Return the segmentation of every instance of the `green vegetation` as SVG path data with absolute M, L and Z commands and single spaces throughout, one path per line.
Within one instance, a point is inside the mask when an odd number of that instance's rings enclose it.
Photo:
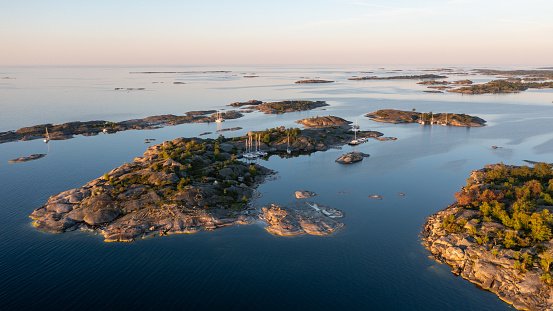
M 477 215 L 472 218 L 469 222 L 494 222 L 503 225 L 505 229 L 498 232 L 492 236 L 494 244 L 510 249 L 518 249 L 535 245 L 553 238 L 552 230 L 553 222 L 553 216 L 550 212 L 549 208 L 552 204 L 551 196 L 553 195 L 553 176 L 552 165 L 545 163 L 536 163 L 534 167 L 522 166 L 518 167 L 501 164 L 496 164 L 476 173 L 477 177 L 483 183 L 477 183 L 471 178 L 461 192 L 456 193 L 457 204 L 465 209 L 478 211 Z M 452 215 L 444 220 L 442 227 L 449 232 L 467 232 L 481 245 L 487 244 L 483 233 L 473 229 L 465 229 L 466 219 L 461 219 L 464 223 L 456 222 L 455 217 Z M 548 262 L 547 267 L 551 264 L 553 257 L 544 257 L 544 264 Z M 521 269 L 525 269 L 525 263 L 521 262 Z
M 290 136 L 290 142 L 295 141 L 297 137 L 302 131 L 298 128 L 286 128 L 283 126 L 275 128 L 267 129 L 264 131 L 254 132 L 254 135 L 259 135 L 262 142 L 268 144 L 272 142 L 284 142 Z
M 163 203 L 180 203 L 178 197 L 188 192 L 194 192 L 200 189 L 212 189 L 217 196 L 215 201 L 207 202 L 208 206 L 221 204 L 220 205 L 234 210 L 243 209 L 248 202 L 248 198 L 237 185 L 243 183 L 247 186 L 252 186 L 256 181 L 255 177 L 260 174 L 260 167 L 256 164 L 247 164 L 237 160 L 234 149 L 228 153 L 222 151 L 220 144 L 230 140 L 220 136 L 216 140 L 188 139 L 180 139 L 169 142 L 164 142 L 153 155 L 153 160 L 146 165 L 135 165 L 131 167 L 131 172 L 118 178 L 111 177 L 107 172 L 103 177 L 109 184 L 108 193 L 115 197 L 129 190 L 135 189 L 137 196 L 153 192 L 158 196 Z

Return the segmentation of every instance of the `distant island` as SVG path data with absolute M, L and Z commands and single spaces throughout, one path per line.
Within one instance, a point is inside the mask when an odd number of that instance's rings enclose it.
M 253 109 L 256 109 L 266 114 L 279 114 L 300 111 L 310 110 L 321 107 L 328 106 L 328 104 L 324 101 L 295 100 L 288 100 L 290 101 L 271 102 L 263 103 L 255 106 Z
M 246 102 L 235 102 L 230 104 L 229 106 L 237 107 L 248 106 L 254 106 L 262 104 L 264 102 L 257 100 L 250 100 Z
M 365 116 L 370 118 L 374 121 L 388 123 L 414 123 L 418 122 L 424 124 L 432 124 L 432 123 L 441 125 L 467 127 L 480 127 L 485 125 L 486 121 L 478 117 L 463 114 L 447 113 L 423 113 L 411 111 L 405 111 L 390 109 L 386 109 L 366 114 Z
M 519 309 L 530 310 L 550 310 L 553 304 L 553 279 L 551 275 L 551 264 L 553 260 L 552 226 L 553 220 L 553 176 L 552 165 L 545 163 L 537 163 L 532 167 L 501 164 L 487 165 L 484 169 L 473 171 L 465 186 L 455 196 L 457 201 L 443 210 L 429 217 L 422 232 L 424 243 L 437 260 L 449 264 L 452 268 L 452 272 L 482 287 L 495 293 L 502 299 Z
M 423 75 L 409 75 L 399 76 L 381 77 L 375 76 L 355 77 L 347 79 L 349 80 L 398 80 L 396 79 L 403 80 L 409 80 L 430 79 L 440 79 L 447 78 L 447 76 L 431 74 L 425 74 Z
M 135 72 L 128 72 L 131 74 L 177 74 L 200 73 L 230 73 L 233 71 L 215 70 L 213 71 L 155 71 Z
M 535 70 L 503 70 L 481 69 L 474 69 L 473 71 L 483 75 L 498 75 L 521 76 L 537 78 L 553 79 L 553 68 L 549 67 L 544 67 L 546 68 Z
M 418 82 L 417 84 L 426 85 L 468 85 L 473 84 L 473 81 L 466 79 L 464 80 L 460 80 L 449 82 L 451 81 L 442 81 L 430 80 Z
M 297 83 L 333 83 L 334 81 L 323 80 L 317 79 L 309 79 L 305 80 L 301 80 L 294 82 Z
M 215 122 L 217 118 L 217 111 L 213 110 L 207 110 L 203 111 L 192 111 L 188 112 L 183 115 L 175 115 L 169 114 L 165 115 L 151 116 L 140 119 L 135 119 L 118 122 L 113 122 L 101 120 L 84 122 L 78 121 L 61 124 L 44 124 L 21 128 L 15 131 L 0 132 L 0 143 L 12 142 L 22 140 L 24 141 L 44 138 L 48 129 L 49 140 L 63 140 L 73 138 L 74 135 L 92 136 L 101 133 L 112 133 L 129 130 L 144 130 L 160 128 L 166 126 L 172 126 L 187 123 L 202 123 Z M 267 114 L 277 114 L 308 110 L 329 105 L 325 101 L 291 100 L 265 103 L 255 100 L 244 103 L 234 103 L 230 106 L 254 105 L 257 110 Z M 220 112 L 219 117 L 223 119 L 237 119 L 244 115 L 237 111 L 231 110 L 224 112 Z
M 344 225 L 334 219 L 343 214 L 337 210 L 307 203 L 300 203 L 287 207 L 271 205 L 256 210 L 247 204 L 258 195 L 255 188 L 274 172 L 257 164 L 241 161 L 240 157 L 279 155 L 286 156 L 322 151 L 348 143 L 354 136 L 350 128 L 328 126 L 321 129 L 275 128 L 250 133 L 242 137 L 210 139 L 190 138 L 180 138 L 150 147 L 143 155 L 80 187 L 51 196 L 46 204 L 36 209 L 30 216 L 38 230 L 59 233 L 79 229 L 87 231 L 98 231 L 105 235 L 105 241 L 131 241 L 141 237 L 198 231 L 203 229 L 210 230 L 234 224 L 247 224 L 259 219 L 268 223 L 267 230 L 278 235 L 315 234 L 330 234 Z M 358 137 L 380 137 L 383 133 L 368 131 L 358 131 Z
M 479 84 L 473 85 L 469 87 L 463 87 L 455 89 L 448 90 L 448 92 L 453 92 L 472 95 L 477 94 L 486 94 L 491 93 L 491 94 L 519 92 L 524 91 L 530 88 L 540 89 L 549 88 L 553 88 L 553 82 L 523 82 L 523 80 L 508 81 L 504 80 L 493 80 L 483 84 Z

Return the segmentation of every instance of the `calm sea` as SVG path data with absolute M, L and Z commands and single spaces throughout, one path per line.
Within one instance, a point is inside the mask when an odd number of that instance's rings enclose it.
M 190 110 L 227 109 L 231 102 L 252 100 L 273 101 L 292 99 L 325 100 L 330 106 L 312 111 L 280 115 L 246 114 L 243 118 L 219 124 L 192 124 L 147 131 L 132 131 L 44 143 L 40 140 L 0 144 L 0 304 L 4 310 L 101 310 L 105 309 L 274 310 L 504 310 L 510 307 L 495 296 L 450 273 L 449 267 L 433 260 L 421 244 L 419 233 L 426 217 L 453 202 L 453 194 L 462 186 L 472 170 L 497 162 L 520 165 L 526 160 L 553 162 L 553 90 L 532 90 L 516 94 L 470 96 L 450 93 L 436 94 L 424 93 L 425 87 L 409 80 L 347 81 L 351 76 L 424 74 L 420 66 L 372 66 L 318 67 L 225 66 L 214 67 L 0 67 L 0 132 L 37 124 L 95 120 L 117 121 L 163 114 L 182 114 Z M 154 138 L 159 142 L 217 130 L 217 126 L 244 128 L 236 132 L 225 132 L 225 137 L 277 126 L 296 126 L 294 120 L 318 115 L 336 115 L 357 123 L 365 130 L 377 130 L 398 140 L 385 142 L 374 140 L 355 148 L 372 156 L 352 166 L 339 165 L 333 161 L 352 147 L 288 159 L 273 157 L 259 163 L 279 172 L 276 179 L 258 187 L 263 195 L 255 204 L 291 204 L 295 190 L 310 190 L 319 194 L 311 200 L 345 211 L 344 228 L 329 236 L 277 237 L 266 232 L 262 223 L 229 227 L 213 231 L 153 238 L 127 243 L 105 243 L 102 236 L 78 232 L 52 234 L 36 231 L 28 215 L 54 194 L 80 186 L 145 152 L 144 138 Z M 380 124 L 369 120 L 362 115 L 384 108 L 472 114 L 488 120 L 488 127 L 471 129 L 434 126 Z M 48 153 L 44 159 L 11 165 L 7 160 L 36 153 Z M 487 82 L 495 77 L 452 74 L 447 80 L 471 79 L 476 82 Z M 316 78 L 337 81 L 329 84 L 293 84 L 301 78 Z M 382 195 L 381 201 L 367 197 L 372 194 Z M 145 88 L 139 91 L 114 88 Z M 177 73 L 135 73 L 148 71 Z M 505 149 L 491 149 L 492 144 Z

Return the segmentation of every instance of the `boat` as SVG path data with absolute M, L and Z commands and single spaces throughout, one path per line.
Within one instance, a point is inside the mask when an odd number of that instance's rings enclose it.
M 418 123 L 422 125 L 425 125 L 425 121 L 423 119 L 423 115 L 422 112 L 419 116 L 419 120 Z
M 291 150 L 289 146 L 289 135 L 288 133 L 287 140 L 287 151 L 286 149 L 287 154 L 291 155 L 289 154 L 291 154 Z
M 447 126 L 448 125 L 448 121 L 447 120 L 448 115 L 446 112 L 445 122 L 441 124 L 444 126 Z
M 256 146 L 256 150 L 255 154 L 259 157 L 263 157 L 268 155 L 268 153 L 264 151 L 261 151 L 261 143 L 260 138 L 261 140 L 261 134 L 257 135 Z
M 353 127 L 354 129 L 358 129 L 361 127 L 357 124 L 357 120 L 356 118 L 356 122 L 354 126 Z
M 246 141 L 246 148 L 245 152 L 242 156 L 245 158 L 250 159 L 254 159 L 260 156 L 261 155 L 257 153 L 259 152 L 253 150 L 253 136 L 249 136 L 247 140 Z
M 358 127 L 356 123 L 353 127 L 354 129 L 354 140 L 350 141 L 348 144 L 352 146 L 355 146 L 360 144 L 359 140 L 357 140 L 356 135 L 356 134 Z
M 46 127 L 46 132 L 45 137 L 43 141 L 46 143 L 48 143 L 50 140 L 49 134 L 47 129 Z
M 222 115 L 219 110 L 218 112 L 217 110 L 216 118 L 215 122 L 219 123 L 224 122 L 224 118 L 223 120 Z

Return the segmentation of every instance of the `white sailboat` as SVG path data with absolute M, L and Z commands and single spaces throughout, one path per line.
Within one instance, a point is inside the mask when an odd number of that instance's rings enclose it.
M 46 143 L 48 143 L 50 140 L 49 134 L 46 126 L 46 132 L 45 137 L 43 141 Z
M 257 143 L 256 141 L 257 147 L 256 145 L 256 150 L 255 154 L 260 157 L 267 156 L 268 154 L 267 152 L 263 151 L 261 151 L 261 136 L 259 133 L 257 137 Z
M 356 133 L 358 128 L 357 122 L 356 120 L 356 124 L 353 126 L 354 130 L 354 140 L 350 141 L 348 144 L 352 146 L 359 145 L 360 142 L 358 141 L 356 137 Z
M 287 154 L 291 154 L 291 150 L 289 144 L 289 135 L 288 133 L 287 140 Z
M 224 118 L 223 120 L 222 115 L 220 112 L 221 111 L 217 111 L 216 119 L 215 122 L 219 123 L 224 122 Z
M 425 121 L 423 119 L 423 114 L 421 113 L 419 117 L 419 124 L 425 125 Z

